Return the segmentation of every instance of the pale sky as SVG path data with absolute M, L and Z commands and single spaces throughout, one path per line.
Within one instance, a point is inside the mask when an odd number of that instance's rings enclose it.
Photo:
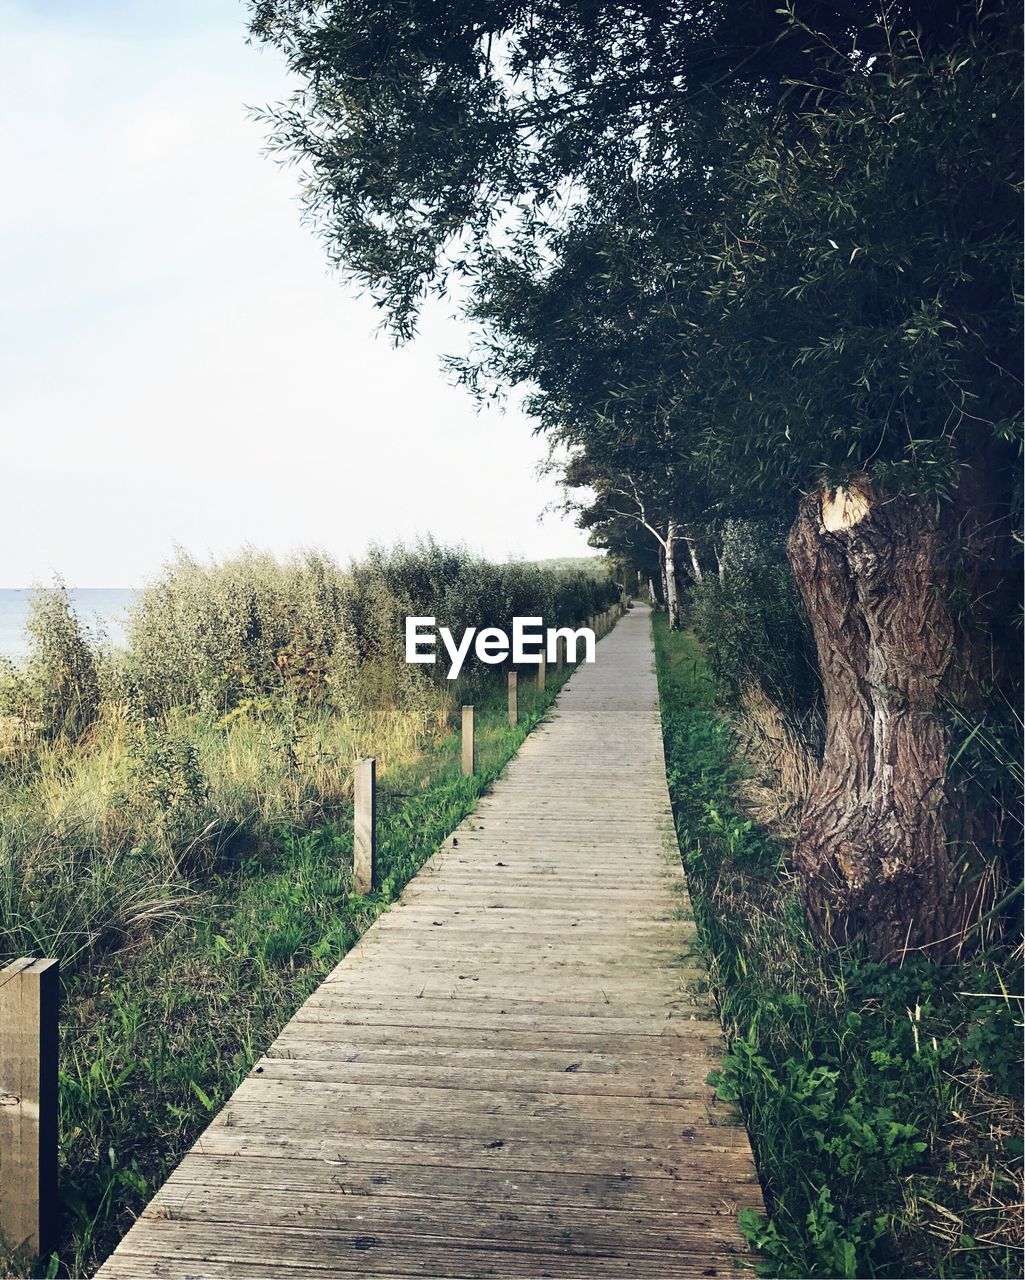
M 0 111 L 5 195 L 0 205 L 0 587 L 31 585 L 58 572 L 73 586 L 140 585 L 180 546 L 195 554 L 220 556 L 247 544 L 281 553 L 316 545 L 345 560 L 368 544 L 431 533 L 443 541 L 462 541 L 494 558 L 591 554 L 584 534 L 559 515 L 537 519 L 559 493 L 535 472 L 546 448 L 517 411 L 477 413 L 467 395 L 447 384 L 438 359 L 464 342 L 460 326 L 432 314 L 414 346 L 397 351 L 375 331 L 379 314 L 328 271 L 322 246 L 300 222 L 296 175 L 263 154 L 263 128 L 246 111 L 284 98 L 289 84 L 275 51 L 245 44 L 245 9 L 235 0 L 0 0 Z

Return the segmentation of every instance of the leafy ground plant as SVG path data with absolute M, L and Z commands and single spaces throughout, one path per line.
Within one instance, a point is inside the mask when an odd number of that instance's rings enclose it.
M 746 1117 L 765 1193 L 767 1218 L 745 1210 L 739 1225 L 762 1254 L 764 1274 L 786 1277 L 1013 1277 L 1021 1274 L 1021 987 L 1016 954 L 995 945 L 958 966 L 911 959 L 899 967 L 870 963 L 854 951 L 821 951 L 811 941 L 783 847 L 744 813 L 737 786 L 741 774 L 732 727 L 717 713 L 715 686 L 697 643 L 654 619 L 668 774 L 680 842 L 729 1049 L 713 1081 L 721 1097 L 737 1102 Z

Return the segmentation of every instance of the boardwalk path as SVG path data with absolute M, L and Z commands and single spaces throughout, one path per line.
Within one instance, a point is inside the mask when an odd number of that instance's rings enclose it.
M 289 1023 L 102 1269 L 103 1277 L 356 1276 L 651 1278 L 731 1275 L 747 1255 L 734 1219 L 738 1206 L 762 1207 L 746 1133 L 704 1082 L 720 1053 L 721 1039 L 691 954 L 693 927 L 673 833 L 665 779 L 648 611 L 636 608 L 599 644 L 597 665 L 580 669 L 564 689 L 550 722 L 535 730 L 493 791 Z

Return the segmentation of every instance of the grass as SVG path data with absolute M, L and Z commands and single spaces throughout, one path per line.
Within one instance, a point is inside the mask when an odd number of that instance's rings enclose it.
M 87 879 L 75 901 L 33 911 L 32 885 L 9 883 L 8 921 L 17 921 L 16 951 L 62 948 L 65 956 L 60 1075 L 60 1180 L 65 1219 L 59 1253 L 10 1273 L 86 1276 L 95 1269 L 285 1022 L 487 789 L 545 711 L 564 679 L 550 672 L 547 693 L 521 682 L 519 727 L 507 727 L 504 688 L 476 694 L 477 773 L 465 779 L 459 770 L 458 735 L 448 729 L 408 739 L 385 718 L 364 728 L 356 745 L 347 736 L 335 768 L 353 747 L 379 753 L 379 883 L 368 897 L 353 894 L 351 811 L 340 804 L 337 819 L 310 823 L 311 809 L 299 805 L 303 823 L 289 821 L 291 795 L 266 796 L 262 825 L 246 824 L 241 810 L 225 825 L 232 775 L 239 785 L 255 768 L 246 746 L 262 731 L 281 734 L 281 725 L 240 722 L 219 731 L 233 737 L 229 747 L 198 732 L 197 756 L 204 756 L 203 778 L 218 778 L 219 796 L 203 795 L 204 812 L 221 813 L 221 839 L 195 855 L 175 853 L 172 876 L 158 847 L 122 848 L 119 859 L 78 856 Z M 97 820 L 84 797 L 95 793 L 72 766 L 62 788 L 53 781 L 58 813 L 76 834 Z M 165 755 L 160 812 L 174 814 L 176 795 L 188 793 L 188 753 L 167 748 L 172 732 L 153 745 Z M 111 776 L 129 766 L 105 735 L 82 768 L 111 795 Z M 330 771 L 320 779 L 327 794 L 338 800 L 341 785 Z M 60 774 L 57 757 L 41 769 L 43 779 Z M 277 786 L 286 787 L 288 769 L 278 760 Z M 75 860 L 74 845 L 69 839 L 61 856 Z M 62 871 L 70 887 L 75 867 L 64 864 Z M 117 898 L 116 923 L 106 899 Z M 253 748 L 264 772 L 266 755 Z M 95 936 L 82 936 L 83 921 Z
M 866 962 L 854 951 L 820 951 L 809 937 L 797 889 L 786 863 L 786 849 L 741 811 L 735 732 L 716 711 L 716 690 L 697 644 L 655 618 L 655 637 L 670 791 L 709 971 L 728 1042 L 723 1068 L 712 1077 L 720 1095 L 742 1107 L 765 1192 L 768 1217 L 743 1211 L 740 1226 L 762 1255 L 764 1274 L 786 1277 L 951 1277 L 1020 1276 L 1022 1267 L 1021 1008 L 1020 955 L 994 948 L 967 964 L 943 967 L 916 960 L 895 968 Z

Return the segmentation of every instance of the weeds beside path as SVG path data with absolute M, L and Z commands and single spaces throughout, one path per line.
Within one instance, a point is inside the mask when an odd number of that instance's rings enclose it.
M 693 639 L 654 620 L 668 775 L 680 843 L 729 1050 L 715 1081 L 721 1097 L 737 1101 L 746 1117 L 764 1188 L 770 1219 L 742 1213 L 741 1227 L 766 1258 L 766 1273 L 786 1277 L 976 1277 L 1021 1275 L 1021 1005 L 1010 956 L 992 953 L 965 965 L 942 967 L 917 959 L 896 967 L 865 962 L 855 952 L 822 952 L 810 939 L 795 884 L 786 868 L 786 850 L 737 810 L 735 736 L 716 711 L 713 681 Z

